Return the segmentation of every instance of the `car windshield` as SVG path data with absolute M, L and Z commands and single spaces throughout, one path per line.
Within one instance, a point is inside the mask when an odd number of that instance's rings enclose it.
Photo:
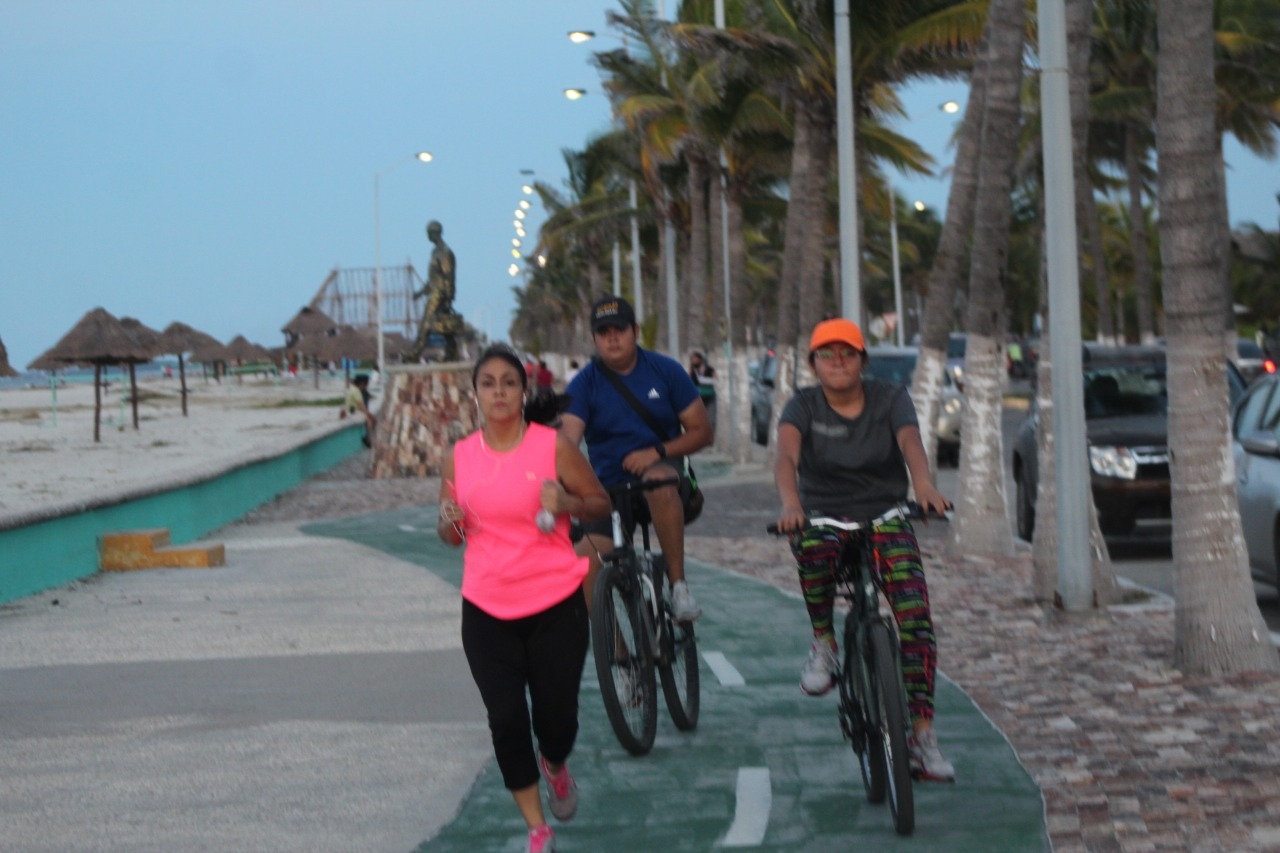
M 916 356 L 908 354 L 896 354 L 892 355 L 873 355 L 866 363 L 865 374 L 873 378 L 910 386 L 916 361 Z
M 947 357 L 950 359 L 960 359 L 965 357 L 967 338 L 963 336 L 954 336 L 949 338 L 948 344 Z
M 1166 414 L 1168 402 L 1165 367 L 1161 364 L 1130 364 L 1106 366 L 1084 371 L 1085 410 L 1087 419 Z
M 1264 354 L 1260 346 L 1254 341 L 1247 339 L 1239 339 L 1237 348 L 1239 357 L 1244 358 L 1259 359 L 1263 358 Z

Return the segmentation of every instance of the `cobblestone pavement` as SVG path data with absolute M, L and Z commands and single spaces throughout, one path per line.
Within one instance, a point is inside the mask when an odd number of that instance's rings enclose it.
M 1048 613 L 1031 599 L 1030 557 L 1025 555 L 993 560 L 954 554 L 935 525 L 921 532 L 939 641 L 940 666 L 1004 733 L 1043 792 L 1049 833 L 1055 851 L 1280 851 L 1280 676 L 1189 679 L 1173 668 L 1173 608 L 1160 602 L 1114 608 L 1094 618 L 1065 618 Z M 766 475 L 709 482 L 706 516 L 690 528 L 687 546 L 691 558 L 763 579 L 784 589 L 799 590 L 786 544 L 762 532 L 775 510 L 773 489 Z M 246 517 L 242 524 L 338 517 L 436 501 L 436 481 L 367 480 L 363 455 L 305 483 Z M 937 722 L 945 746 L 946 720 Z

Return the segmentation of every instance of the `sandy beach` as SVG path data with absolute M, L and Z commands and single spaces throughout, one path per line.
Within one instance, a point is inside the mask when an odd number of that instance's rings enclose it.
M 22 518 L 80 506 L 103 497 L 188 479 L 237 461 L 276 455 L 310 439 L 318 438 L 348 423 L 340 420 L 338 400 L 346 393 L 344 376 L 321 374 L 318 389 L 311 373 L 278 380 L 259 377 L 230 378 L 217 382 L 188 376 L 188 417 L 182 415 L 179 379 L 159 378 L 139 382 L 139 429 L 133 429 L 131 408 L 121 404 L 121 385 L 114 379 L 104 394 L 100 443 L 93 442 L 93 385 L 72 384 L 57 389 L 56 413 L 49 388 L 0 389 L 0 525 L 9 525 Z

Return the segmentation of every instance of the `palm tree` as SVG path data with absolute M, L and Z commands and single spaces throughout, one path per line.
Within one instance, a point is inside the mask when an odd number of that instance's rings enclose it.
M 967 499 L 957 512 L 956 535 L 971 552 L 1000 554 L 1011 553 L 1012 543 L 1007 517 L 1000 421 L 1003 399 L 1003 301 L 1014 167 L 1020 126 L 1020 98 L 1023 50 L 1026 27 L 1023 0 L 995 0 L 990 4 L 987 34 L 987 71 L 984 117 L 978 162 L 978 187 L 975 201 L 965 361 L 965 411 L 960 476 Z
M 1160 44 L 1157 85 L 1160 225 L 1168 346 L 1169 396 L 1169 439 L 1171 460 L 1174 574 L 1179 603 L 1175 613 L 1175 664 L 1189 675 L 1220 675 L 1280 669 L 1280 663 L 1257 605 L 1247 563 L 1232 481 L 1221 471 L 1229 459 L 1226 382 L 1220 335 L 1224 291 L 1221 285 L 1220 188 L 1216 170 L 1220 157 L 1215 116 L 1212 0 L 1161 0 L 1158 18 Z

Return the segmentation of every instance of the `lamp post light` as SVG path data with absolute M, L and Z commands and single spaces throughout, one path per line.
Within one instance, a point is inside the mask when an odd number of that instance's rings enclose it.
M 587 94 L 587 90 L 580 88 L 567 88 L 563 90 L 563 92 L 566 98 L 572 101 L 575 101 L 581 98 Z
M 377 368 L 380 376 L 385 373 L 385 359 L 383 295 L 380 253 L 380 181 L 382 174 L 388 173 L 409 160 L 416 160 L 423 163 L 431 162 L 433 157 L 429 152 L 421 151 L 407 158 L 397 161 L 380 172 L 375 172 L 374 179 L 375 248 L 375 285 L 374 308 L 376 319 L 377 353 Z

